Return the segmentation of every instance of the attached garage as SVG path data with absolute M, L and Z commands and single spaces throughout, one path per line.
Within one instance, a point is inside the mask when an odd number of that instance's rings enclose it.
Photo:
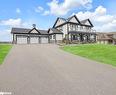
M 25 36 L 17 36 L 17 44 L 27 44 L 27 37 Z
M 13 43 L 16 44 L 41 44 L 54 43 L 58 43 L 62 41 L 63 37 L 63 33 L 57 29 L 54 29 L 52 28 L 47 31 L 48 30 L 39 30 L 34 27 L 33 29 L 18 28 L 12 28 L 11 34 L 12 32 L 13 36 Z

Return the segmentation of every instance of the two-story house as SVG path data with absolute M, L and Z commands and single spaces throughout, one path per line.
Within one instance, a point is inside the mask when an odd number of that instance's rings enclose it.
M 96 34 L 94 30 L 92 29 L 93 27 L 93 25 L 89 19 L 83 20 L 84 21 L 79 21 L 79 20 L 76 16 L 76 15 L 73 16 L 67 19 L 61 18 L 57 18 L 57 19 L 54 24 L 53 27 L 47 30 L 41 30 L 37 29 L 35 23 L 32 29 L 20 28 L 12 28 L 11 34 L 12 32 L 13 36 L 13 40 L 12 42 L 16 44 L 30 44 L 35 43 L 33 44 L 42 43 L 58 43 L 63 41 L 64 39 L 69 41 L 72 42 L 76 42 L 74 41 L 79 42 L 85 43 L 92 42 L 96 42 Z
M 79 21 L 79 20 L 76 15 L 73 16 L 67 19 L 61 18 L 57 18 L 57 19 L 54 25 L 53 26 L 54 29 L 56 29 L 60 30 L 63 34 L 63 38 L 64 38 L 73 42 L 73 41 L 82 42 L 96 42 L 96 35 L 95 30 L 91 29 L 93 28 L 93 25 L 89 19 L 83 20 L 84 21 Z

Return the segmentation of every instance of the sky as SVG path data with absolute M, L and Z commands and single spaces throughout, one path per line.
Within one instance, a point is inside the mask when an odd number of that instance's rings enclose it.
M 10 34 L 12 27 L 28 28 L 32 28 L 32 24 L 36 24 L 37 28 L 39 29 L 43 29 L 47 30 L 47 29 L 52 27 L 56 20 L 58 16 L 59 17 L 67 18 L 73 15 L 76 15 L 79 20 L 90 19 L 94 26 L 94 29 L 98 32 L 112 32 L 116 31 L 116 0 L 1 0 L 0 3 L 0 41 L 11 41 L 11 34 Z

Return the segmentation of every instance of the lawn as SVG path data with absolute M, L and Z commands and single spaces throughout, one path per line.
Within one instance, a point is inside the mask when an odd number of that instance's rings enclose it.
M 5 60 L 4 59 L 8 53 L 12 46 L 13 45 L 7 44 L 0 44 L 0 64 L 3 64 L 1 63 Z
M 116 66 L 116 46 L 112 45 L 97 44 L 84 44 L 86 45 L 71 46 L 64 46 L 62 49 L 73 54 L 88 58 L 89 59 L 95 60 L 99 62 L 109 64 L 113 66 Z

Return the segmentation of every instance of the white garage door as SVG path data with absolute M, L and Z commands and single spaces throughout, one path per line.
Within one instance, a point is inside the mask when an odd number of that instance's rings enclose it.
M 21 36 L 17 36 L 17 44 L 27 44 L 27 37 Z
M 39 42 L 39 38 L 37 37 L 30 37 L 30 44 L 34 44 L 32 43 L 36 44 L 34 43 L 38 44 Z
M 48 37 L 41 37 L 41 43 L 48 43 Z

